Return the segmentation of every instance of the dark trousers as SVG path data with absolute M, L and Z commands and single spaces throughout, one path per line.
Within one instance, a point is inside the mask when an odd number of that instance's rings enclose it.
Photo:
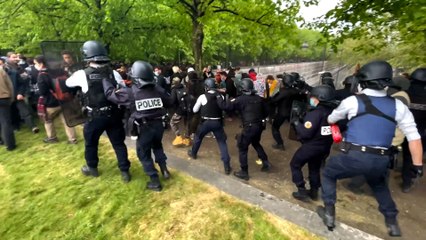
M 127 147 L 124 142 L 125 138 L 125 133 L 121 119 L 122 118 L 116 117 L 100 116 L 96 116 L 90 120 L 85 123 L 84 128 L 85 150 L 85 158 L 88 166 L 93 168 L 97 168 L 99 160 L 98 155 L 98 149 L 99 141 L 100 137 L 105 130 L 112 145 L 117 157 L 118 162 L 118 166 L 121 171 L 128 171 L 130 167 L 130 163 L 128 159 Z
M 277 114 L 272 123 L 272 129 L 271 127 L 272 133 L 272 135 L 277 144 L 284 144 L 282 137 L 281 138 L 280 128 L 285 121 L 285 120 L 289 118 L 283 116 L 279 114 Z
M 17 116 L 14 118 L 18 118 L 14 120 L 13 124 L 15 127 L 15 128 L 19 129 L 20 125 L 20 121 L 21 119 L 24 120 L 25 123 L 30 130 L 36 126 L 34 122 L 31 110 L 29 105 L 23 100 L 20 100 L 18 101 L 13 102 L 11 107 L 12 111 L 13 111 L 17 110 L 19 114 L 19 117 Z M 17 114 L 16 112 L 12 114 Z
M 207 133 L 212 132 L 213 132 L 219 147 L 221 155 L 221 160 L 223 161 L 224 165 L 229 165 L 230 160 L 230 156 L 229 155 L 226 141 L 227 137 L 224 131 L 223 125 L 221 120 L 204 120 L 199 126 L 195 135 L 194 141 L 192 149 L 192 154 L 196 156 L 201 145 L 203 139 Z
M 330 157 L 323 171 L 322 182 L 322 196 L 323 200 L 326 205 L 334 205 L 336 202 L 336 181 L 339 179 L 349 178 L 360 175 L 364 176 L 368 184 L 371 188 L 379 205 L 379 211 L 388 219 L 395 219 L 398 211 L 390 193 L 386 180 L 389 162 L 389 156 L 385 156 L 350 150 L 346 153 L 343 153 Z
M 141 125 L 137 142 L 137 149 L 136 149 L 138 157 L 143 167 L 146 174 L 151 177 L 158 177 L 158 172 L 154 165 L 154 162 L 152 158 L 151 151 L 152 151 L 155 157 L 155 161 L 161 166 L 166 166 L 166 162 L 167 158 L 163 150 L 162 141 L 164 130 L 163 124 L 161 120 L 157 120 L 159 121 L 154 121 Z
M 318 189 L 321 187 L 320 172 L 321 165 L 325 161 L 329 154 L 331 148 L 326 148 L 323 146 L 314 146 L 306 144 L 303 144 L 295 153 L 290 163 L 291 170 L 292 174 L 292 180 L 295 185 L 299 188 L 305 188 L 305 183 L 303 174 L 302 169 L 305 164 L 308 164 L 309 180 L 311 190 L 312 189 Z
M 0 99 L 0 122 L 1 138 L 5 144 L 8 149 L 12 149 L 15 148 L 16 144 L 15 140 L 14 131 L 11 120 L 10 109 L 10 99 Z
M 250 144 L 253 146 L 262 162 L 268 162 L 268 157 L 260 143 L 261 137 L 263 130 L 262 124 L 255 124 L 253 125 L 244 127 L 242 132 L 237 137 L 237 146 L 239 150 L 239 160 L 242 171 L 248 171 L 248 148 Z

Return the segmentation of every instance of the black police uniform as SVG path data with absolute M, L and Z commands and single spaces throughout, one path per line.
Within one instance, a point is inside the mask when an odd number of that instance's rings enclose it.
M 85 157 L 88 167 L 93 168 L 97 168 L 99 160 L 98 155 L 98 147 L 100 137 L 105 130 L 116 154 L 120 171 L 124 172 L 128 172 L 130 167 L 130 162 L 128 158 L 127 148 L 124 142 L 125 138 L 125 131 L 122 122 L 122 112 L 117 105 L 107 99 L 104 94 L 104 90 L 102 80 L 105 79 L 115 86 L 116 82 L 114 78 L 112 69 L 108 67 L 96 68 L 89 67 L 84 70 L 85 71 L 88 84 L 88 91 L 83 95 L 84 99 L 84 104 L 89 118 L 84 125 L 85 151 Z
M 307 192 L 305 188 L 305 183 L 303 175 L 302 168 L 305 164 L 308 164 L 309 171 L 310 195 L 316 201 L 318 189 L 321 187 L 320 174 L 320 168 L 322 164 L 326 159 L 328 157 L 333 140 L 331 134 L 331 130 L 327 120 L 328 115 L 332 112 L 333 108 L 320 102 L 318 106 L 307 113 L 302 122 L 295 125 L 298 138 L 301 141 L 302 145 L 295 153 L 290 163 L 292 175 L 292 180 L 298 189 L 300 194 L 305 195 L 301 197 L 302 201 L 307 196 Z M 299 199 L 298 194 L 294 193 L 295 197 Z
M 299 98 L 299 90 L 294 88 L 290 87 L 288 88 L 282 88 L 279 93 L 274 96 L 271 100 L 271 104 L 277 104 L 277 113 L 272 123 L 272 127 L 271 129 L 273 137 L 276 143 L 274 147 L 284 149 L 284 142 L 280 132 L 280 128 L 285 121 L 289 120 L 290 116 L 291 108 L 293 101 Z
M 133 64 L 132 69 L 137 68 L 142 70 L 150 79 L 132 79 L 135 81 L 131 88 L 126 88 L 117 90 L 108 81 L 104 81 L 105 94 L 108 99 L 119 104 L 126 104 L 130 105 L 131 114 L 129 121 L 132 125 L 136 125 L 138 129 L 137 152 L 138 157 L 142 164 L 145 172 L 152 180 L 147 184 L 147 188 L 157 191 L 161 191 L 162 187 L 159 181 L 158 172 L 154 165 L 154 162 L 151 155 L 151 150 L 155 156 L 155 160 L 159 165 L 162 173 L 165 178 L 169 178 L 169 173 L 166 164 L 167 157 L 164 152 L 162 144 L 162 139 L 164 131 L 164 126 L 163 117 L 166 113 L 165 107 L 172 107 L 172 101 L 170 97 L 164 89 L 154 83 L 154 79 L 152 75 L 152 66 L 145 62 L 137 61 Z M 132 78 L 140 78 L 138 77 L 132 76 Z M 139 85 L 138 81 L 143 83 Z
M 197 101 L 198 102 L 200 98 L 204 97 L 207 99 L 207 103 L 205 105 L 201 105 L 200 112 L 201 120 L 201 124 L 199 125 L 195 135 L 193 144 L 192 149 L 188 150 L 188 155 L 193 158 L 196 158 L 203 139 L 208 132 L 213 132 L 220 149 L 221 159 L 223 161 L 225 173 L 229 175 L 231 171 L 230 162 L 230 157 L 227 146 L 226 141 L 227 137 L 223 127 L 223 123 L 222 110 L 219 105 L 217 101 L 223 101 L 223 97 L 217 92 L 213 90 L 209 90 L 203 95 L 201 95 Z
M 248 172 L 248 162 L 247 158 L 249 145 L 251 144 L 256 151 L 263 164 L 261 171 L 268 171 L 270 166 L 267 155 L 260 143 L 262 133 L 265 128 L 265 120 L 268 115 L 266 104 L 260 96 L 254 94 L 250 95 L 243 95 L 227 102 L 225 108 L 231 111 L 235 110 L 239 111 L 241 115 L 242 125 L 243 129 L 241 133 L 237 135 L 237 146 L 239 150 L 239 158 L 241 170 L 244 174 L 242 178 L 247 180 L 249 179 Z
M 423 151 L 425 151 L 426 147 L 426 75 L 424 79 L 420 80 L 412 79 L 410 86 L 407 92 L 410 98 L 411 102 L 409 108 L 412 113 L 414 118 L 417 125 L 417 128 L 421 136 Z M 412 158 L 409 149 L 407 140 L 406 139 L 402 145 L 403 149 L 403 167 L 402 172 L 403 186 L 403 190 L 408 191 L 413 184 L 412 163 Z M 422 70 L 426 73 L 426 69 Z M 422 69 L 418 69 L 418 71 Z

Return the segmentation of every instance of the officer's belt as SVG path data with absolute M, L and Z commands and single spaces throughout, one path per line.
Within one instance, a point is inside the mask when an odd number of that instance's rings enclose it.
M 150 122 L 158 121 L 163 119 L 163 117 L 158 117 L 154 118 L 143 118 L 137 119 L 134 121 L 138 124 L 146 124 Z
M 99 108 L 92 108 L 88 106 L 86 106 L 86 108 L 88 111 L 88 113 L 94 115 L 94 116 L 105 115 L 111 114 L 112 112 L 113 107 L 111 106 L 107 106 Z
M 390 149 L 383 149 L 368 147 L 369 146 L 356 145 L 348 142 L 344 142 L 343 144 L 343 148 L 340 151 L 347 152 L 350 150 L 358 151 L 368 153 L 379 155 L 388 155 L 392 154 L 392 150 Z
M 204 117 L 200 117 L 204 120 L 220 120 L 223 118 L 216 118 Z

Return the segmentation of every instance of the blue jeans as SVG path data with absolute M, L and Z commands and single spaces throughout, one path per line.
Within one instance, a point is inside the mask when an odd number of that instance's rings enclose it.
M 347 152 L 330 157 L 323 171 L 322 184 L 322 197 L 325 205 L 334 205 L 336 201 L 336 181 L 339 179 L 349 178 L 361 175 L 363 175 L 374 193 L 374 195 L 379 205 L 379 210 L 387 219 L 395 219 L 398 211 L 389 191 L 386 181 L 386 177 L 389 164 L 389 156 L 385 156 L 350 150 Z

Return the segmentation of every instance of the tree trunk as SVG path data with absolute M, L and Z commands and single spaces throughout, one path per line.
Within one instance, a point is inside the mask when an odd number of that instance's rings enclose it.
M 203 48 L 204 32 L 202 23 L 201 23 L 196 20 L 194 21 L 193 22 L 192 43 L 192 49 L 195 61 L 195 69 L 199 72 L 203 71 L 202 70 L 203 64 L 203 58 L 202 54 L 203 50 L 201 49 Z

